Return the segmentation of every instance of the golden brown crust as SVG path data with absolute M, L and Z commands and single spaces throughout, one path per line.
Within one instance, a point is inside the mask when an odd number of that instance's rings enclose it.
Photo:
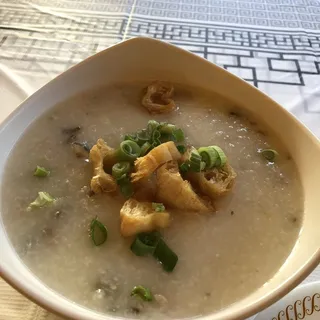
M 93 176 L 91 180 L 91 189 L 94 193 L 109 192 L 114 192 L 117 188 L 117 184 L 113 177 L 109 174 L 104 171 L 104 161 L 107 161 L 108 164 L 112 166 L 116 162 L 115 157 L 115 150 L 107 145 L 103 139 L 98 139 L 97 144 L 92 147 L 90 151 L 89 159 L 93 166 Z
M 160 113 L 166 113 L 170 112 L 176 108 L 175 101 L 171 99 L 173 95 L 174 89 L 172 85 L 168 83 L 159 81 L 155 81 L 147 87 L 147 91 L 142 99 L 142 104 L 151 114 Z
M 172 161 L 167 163 L 160 167 L 157 171 L 157 201 L 161 202 L 169 207 L 173 208 L 187 211 L 203 213 L 210 212 L 214 211 L 212 204 L 208 203 L 197 195 L 192 188 L 191 184 L 187 181 L 182 178 L 179 172 L 178 165 L 176 161 Z
M 134 163 L 135 171 L 131 176 L 132 178 L 132 182 L 135 182 L 141 179 L 149 176 L 160 166 L 169 161 L 174 160 L 178 160 L 182 157 L 180 153 L 173 142 L 169 141 L 158 146 L 150 151 L 146 156 L 138 158 Z
M 170 214 L 166 211 L 160 212 L 156 212 L 152 207 L 152 202 L 140 202 L 134 199 L 128 199 L 124 204 L 120 211 L 121 227 L 121 232 L 122 236 L 126 237 L 134 235 L 143 232 L 149 232 L 154 230 L 158 228 L 164 228 L 168 226 L 170 222 Z
M 219 168 L 214 168 L 201 172 L 192 172 L 188 173 L 186 177 L 193 183 L 197 186 L 202 193 L 208 196 L 212 199 L 215 199 L 225 195 L 231 191 L 235 181 L 236 173 L 232 167 L 227 162 L 223 167 Z

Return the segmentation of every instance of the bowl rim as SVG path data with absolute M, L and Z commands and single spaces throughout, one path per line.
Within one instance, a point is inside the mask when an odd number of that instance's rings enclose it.
M 191 52 L 162 40 L 141 36 L 122 41 L 109 47 L 104 50 L 93 55 L 78 63 L 51 80 L 28 97 L 0 124 L 0 131 L 10 123 L 12 119 L 18 115 L 20 111 L 24 106 L 25 102 L 29 100 L 40 91 L 48 87 L 53 80 L 57 81 L 61 79 L 83 65 L 88 63 L 97 57 L 104 55 L 106 51 L 110 51 L 120 47 L 125 46 L 129 43 L 139 42 L 143 41 L 161 44 L 177 51 L 184 55 L 188 55 L 205 63 L 212 68 L 213 66 L 229 74 L 229 76 L 235 78 L 244 85 L 251 86 L 253 90 L 264 96 L 269 102 L 276 106 L 279 111 L 285 113 L 287 117 L 299 127 L 315 144 L 320 152 L 320 140 L 301 122 L 296 117 L 266 94 L 239 77 L 219 66 Z M 257 314 L 271 305 L 283 297 L 291 291 L 317 267 L 320 263 L 320 245 L 318 250 L 307 260 L 303 266 L 299 269 L 290 277 L 285 280 L 281 286 L 274 289 L 270 292 L 259 299 L 246 305 L 233 314 L 226 317 L 222 320 L 241 320 Z M 54 314 L 69 320 L 84 319 L 92 319 L 83 317 L 79 318 L 79 313 L 75 311 L 70 307 L 63 306 L 54 306 L 49 299 L 43 299 L 33 291 L 28 289 L 23 283 L 16 280 L 10 269 L 3 266 L 0 260 L 0 276 L 17 291 L 36 304 Z M 210 314 L 199 317 L 200 320 L 210 320 L 214 314 Z M 102 314 L 79 304 L 75 304 L 79 307 L 102 315 Z M 106 320 L 117 319 L 117 317 L 113 317 L 107 314 L 103 314 Z M 71 303 L 75 303 L 63 296 L 61 297 Z M 56 294 L 60 293 L 49 288 Z M 30 270 L 29 272 L 36 277 Z

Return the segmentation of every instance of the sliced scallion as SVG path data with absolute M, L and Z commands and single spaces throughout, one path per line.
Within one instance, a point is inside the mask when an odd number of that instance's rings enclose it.
M 186 146 L 182 145 L 178 145 L 176 146 L 178 150 L 181 154 L 182 154 L 186 152 Z
M 122 142 L 121 141 L 120 147 L 117 151 L 117 158 L 121 161 L 128 161 L 132 162 L 140 156 L 141 152 L 141 150 L 138 144 L 135 142 L 131 140 L 126 140 Z
M 153 255 L 153 257 L 157 259 L 162 265 L 163 269 L 168 272 L 173 271 L 177 263 L 178 259 L 177 255 L 173 252 L 161 237 L 160 233 L 156 231 L 149 233 L 142 233 L 138 234 L 136 238 L 133 242 L 131 246 L 131 250 L 135 255 L 140 256 Z
M 149 141 L 151 136 L 146 129 L 144 129 L 140 131 L 137 134 L 137 143 L 140 145 L 138 146 L 142 146 L 145 142 Z
M 149 122 L 148 120 L 147 131 L 148 131 L 150 135 L 152 135 L 153 131 L 157 129 L 159 125 L 159 122 L 158 122 L 154 120 L 150 120 Z
M 141 286 L 135 286 L 131 292 L 131 296 L 137 296 L 141 298 L 142 300 L 147 301 L 151 301 L 153 300 L 153 296 L 150 290 L 147 288 L 140 285 Z
M 152 205 L 153 210 L 157 212 L 164 212 L 165 210 L 165 206 L 161 203 L 157 203 L 153 202 Z
M 145 256 L 149 254 L 153 255 L 153 254 L 161 236 L 159 232 L 153 231 L 155 232 L 147 233 L 141 233 L 137 235 L 130 248 L 133 253 L 138 256 Z
M 174 137 L 176 142 L 183 142 L 185 138 L 184 135 L 184 133 L 182 129 L 177 129 L 175 130 L 174 130 L 172 134 L 173 134 Z
M 131 169 L 131 165 L 130 162 L 121 162 L 114 164 L 112 168 L 112 174 L 113 176 L 116 180 L 119 179 L 125 174 L 129 173 Z
M 160 141 L 161 135 L 161 134 L 158 130 L 154 130 L 153 134 L 152 135 L 152 144 L 154 147 L 160 145 L 161 143 L 161 139 Z
M 99 246 L 101 245 L 107 240 L 108 232 L 106 228 L 96 217 L 91 221 L 90 228 L 90 235 L 93 242 L 95 246 Z
M 34 172 L 34 176 L 41 177 L 47 177 L 50 173 L 50 171 L 49 171 L 43 167 L 39 166 L 37 166 Z
M 147 154 L 150 150 L 152 146 L 149 142 L 145 142 L 141 147 L 141 152 L 140 156 L 143 156 Z
M 29 210 L 33 208 L 40 208 L 45 206 L 55 201 L 55 200 L 49 193 L 40 191 L 42 192 L 38 192 L 38 197 L 32 202 L 30 204 L 28 208 Z
M 265 150 L 261 150 L 261 153 L 263 157 L 267 160 L 271 162 L 274 162 L 275 158 L 279 155 L 277 151 L 272 149 L 263 149 Z
M 161 237 L 158 242 L 155 250 L 153 254 L 154 257 L 161 263 L 164 270 L 168 272 L 172 272 L 176 265 L 178 261 L 178 257 L 170 248 Z
M 161 134 L 166 134 L 171 135 L 173 134 L 175 130 L 177 130 L 176 126 L 172 124 L 165 123 L 161 123 L 163 124 L 160 124 L 160 126 L 159 130 Z
M 216 161 L 215 166 L 220 167 L 224 166 L 226 164 L 227 160 L 227 158 L 224 152 L 220 147 L 216 146 L 212 146 L 213 149 L 214 147 L 214 150 L 218 153 L 218 157 Z
M 129 174 L 123 174 L 121 177 L 116 180 L 121 192 L 125 198 L 130 198 L 133 194 L 134 192 L 132 184 L 128 175 Z
M 190 170 L 196 172 L 200 172 L 201 170 L 202 165 L 201 164 L 201 157 L 198 152 L 194 147 L 193 150 L 191 152 L 189 160 L 189 166 Z
M 179 168 L 180 172 L 184 173 L 188 172 L 189 168 L 189 164 L 186 162 L 185 162 L 181 164 Z
M 216 163 L 219 157 L 219 155 L 215 148 L 212 146 L 208 146 L 210 147 L 202 147 L 198 149 L 198 151 L 202 159 L 202 161 L 204 161 L 206 165 L 206 168 L 209 169 L 215 166 Z
M 137 134 L 135 133 L 131 134 L 126 134 L 124 137 L 123 141 L 127 141 L 126 140 L 137 142 Z

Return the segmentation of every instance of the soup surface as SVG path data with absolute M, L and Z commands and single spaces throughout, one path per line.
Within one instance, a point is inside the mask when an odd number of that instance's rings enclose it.
M 200 316 L 224 308 L 258 289 L 276 273 L 289 255 L 297 240 L 303 216 L 303 197 L 299 177 L 293 160 L 276 138 L 252 119 L 234 112 L 234 105 L 218 96 L 197 89 L 177 87 L 174 98 L 179 109 L 165 115 L 151 115 L 140 105 L 142 84 L 128 84 L 102 88 L 81 94 L 54 107 L 31 125 L 14 147 L 8 161 L 2 192 L 2 204 L 3 217 L 9 237 L 23 261 L 43 282 L 53 289 L 80 304 L 99 311 L 120 316 L 158 319 Z M 183 129 L 189 143 L 195 146 L 219 145 L 225 152 L 231 165 L 237 173 L 236 181 L 231 193 L 215 202 L 216 212 L 210 214 L 178 213 L 170 210 L 172 220 L 169 227 L 161 231 L 166 242 L 178 256 L 179 260 L 173 272 L 165 272 L 159 263 L 151 257 L 137 257 L 129 250 L 133 238 L 123 238 L 119 231 L 119 212 L 125 200 L 121 195 L 105 193 L 93 196 L 89 193 L 92 166 L 87 157 L 76 157 L 62 129 L 81 126 L 77 138 L 93 146 L 100 137 L 113 147 L 117 147 L 123 135 L 145 127 L 149 119 L 171 122 Z M 88 230 L 90 223 L 96 216 L 108 228 L 108 239 L 102 246 L 94 246 L 89 236 Z M 46 191 L 56 199 L 54 203 L 42 208 L 27 210 L 28 206 L 36 198 L 39 191 Z M 139 284 L 150 289 L 155 298 L 153 302 L 145 302 L 138 298 L 130 296 L 131 289 Z M 274 163 L 267 161 L 258 151 L 267 148 L 275 149 L 279 154 Z M 37 165 L 50 169 L 50 176 L 42 179 L 32 175 Z

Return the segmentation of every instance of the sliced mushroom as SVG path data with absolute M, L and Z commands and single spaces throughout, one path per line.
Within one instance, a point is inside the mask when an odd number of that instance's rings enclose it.
M 142 99 L 142 104 L 151 114 L 160 113 L 167 113 L 173 111 L 176 107 L 174 100 L 172 98 L 174 91 L 173 85 L 165 82 L 157 81 L 147 87 L 147 91 Z
M 115 150 L 107 145 L 103 139 L 98 139 L 97 144 L 92 147 L 90 151 L 90 155 L 89 157 L 91 162 L 93 166 L 93 176 L 91 180 L 91 190 L 97 194 L 103 192 L 114 192 L 117 188 L 117 184 L 114 178 L 109 174 L 105 172 L 104 168 L 104 164 L 106 161 L 111 164 L 116 162 L 115 157 Z
M 212 199 L 215 199 L 224 195 L 231 191 L 234 184 L 235 179 L 237 175 L 233 168 L 227 162 L 223 167 L 219 168 L 216 167 L 202 172 L 191 172 L 187 174 L 187 178 L 199 188 L 202 193 L 208 196 Z
M 157 171 L 157 200 L 163 203 L 169 207 L 188 211 L 205 213 L 214 211 L 212 204 L 199 197 L 192 188 L 191 184 L 187 180 L 183 180 L 179 172 L 178 165 L 176 161 L 172 161 L 167 163 L 160 167 Z

